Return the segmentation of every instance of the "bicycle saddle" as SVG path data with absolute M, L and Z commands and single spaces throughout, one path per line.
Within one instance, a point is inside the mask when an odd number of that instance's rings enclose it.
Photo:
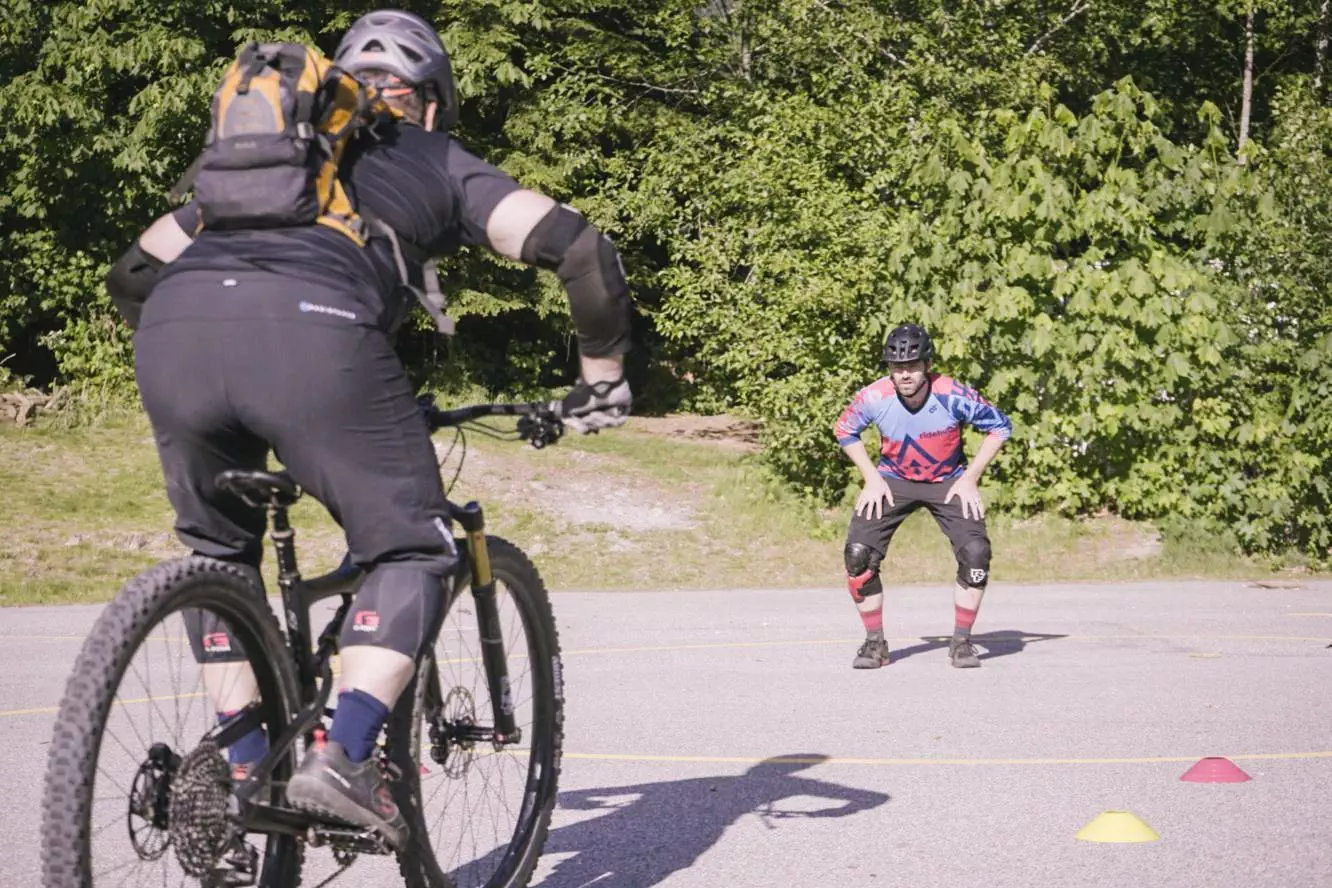
M 287 472 L 272 473 L 261 471 L 233 470 L 221 472 L 214 480 L 217 486 L 234 494 L 250 505 L 255 507 L 270 506 L 288 507 L 296 502 L 302 494 L 301 489 Z

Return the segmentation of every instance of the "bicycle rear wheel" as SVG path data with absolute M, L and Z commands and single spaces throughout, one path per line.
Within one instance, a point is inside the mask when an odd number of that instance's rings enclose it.
M 48 888 L 196 884 L 219 865 L 232 786 L 232 772 L 221 751 L 200 741 L 218 722 L 214 699 L 255 705 L 260 726 L 271 739 L 280 734 L 299 704 L 293 671 L 277 621 L 261 593 L 236 566 L 204 558 L 192 557 L 160 564 L 130 581 L 103 611 L 81 649 L 58 712 L 48 761 L 42 827 L 43 884 Z M 304 846 L 291 836 L 269 836 L 258 854 L 258 885 L 287 888 L 298 885 Z M 202 618 L 209 628 L 198 644 L 217 653 L 244 657 L 200 667 L 187 636 L 186 621 Z M 275 802 L 292 770 L 295 748 L 280 761 L 260 802 Z M 245 664 L 253 676 L 253 686 L 244 675 Z
M 487 537 L 509 674 L 509 685 L 520 741 L 509 745 L 475 738 L 494 723 L 491 697 L 482 660 L 475 601 L 465 571 L 455 586 L 433 651 L 423 658 L 416 677 L 391 717 L 387 738 L 390 758 L 404 771 L 399 800 L 415 840 L 398 857 L 408 888 L 434 888 L 418 855 L 428 854 L 459 888 L 522 888 L 527 885 L 544 846 L 557 793 L 563 734 L 563 693 L 559 641 L 548 594 L 535 567 L 518 548 L 498 537 Z

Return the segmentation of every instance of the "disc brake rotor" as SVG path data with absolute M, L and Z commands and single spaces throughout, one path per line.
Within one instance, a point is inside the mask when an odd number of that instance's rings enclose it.
M 140 860 L 156 861 L 164 855 L 171 839 L 168 829 L 170 792 L 174 774 L 181 760 L 164 744 L 156 744 L 149 752 L 148 757 L 140 766 L 131 785 L 127 824 L 132 845 Z
M 442 764 L 446 776 L 452 779 L 459 779 L 465 775 L 476 756 L 475 741 L 461 738 L 457 728 L 472 728 L 476 723 L 474 697 L 463 687 L 453 687 L 442 702 L 439 719 L 441 727 L 432 728 L 432 739 L 436 739 L 433 735 L 438 731 L 443 735 L 437 739 L 435 744 L 436 761 Z

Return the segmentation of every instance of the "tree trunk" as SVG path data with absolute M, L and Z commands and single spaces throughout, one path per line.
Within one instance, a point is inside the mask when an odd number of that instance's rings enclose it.
M 742 0 L 712 0 L 704 6 L 705 15 L 723 17 L 735 42 L 736 52 L 736 63 L 740 76 L 747 81 L 751 80 L 751 66 L 752 58 L 751 37 L 748 26 L 750 18 L 747 6 Z
M 1240 156 L 1240 161 L 1244 162 L 1244 148 L 1248 138 L 1251 114 L 1254 58 L 1254 14 L 1253 3 L 1250 2 L 1246 17 L 1246 43 L 1241 110 L 1239 128 L 1238 148 L 1237 152 Z
M 1332 13 L 1332 0 L 1321 0 L 1319 21 L 1317 30 L 1315 47 L 1316 51 L 1314 78 L 1313 82 L 1315 90 L 1321 100 L 1323 96 L 1323 78 L 1326 61 L 1329 39 L 1329 18 Z

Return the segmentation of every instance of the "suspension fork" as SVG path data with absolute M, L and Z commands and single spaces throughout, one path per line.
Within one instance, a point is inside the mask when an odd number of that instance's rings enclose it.
M 476 611 L 483 659 L 493 710 L 495 740 L 503 742 L 512 739 L 516 731 L 514 719 L 514 707 L 496 597 L 496 586 L 486 541 L 484 515 L 479 503 L 473 501 L 460 508 L 455 508 L 454 515 L 466 534 L 472 593 L 476 603 Z

